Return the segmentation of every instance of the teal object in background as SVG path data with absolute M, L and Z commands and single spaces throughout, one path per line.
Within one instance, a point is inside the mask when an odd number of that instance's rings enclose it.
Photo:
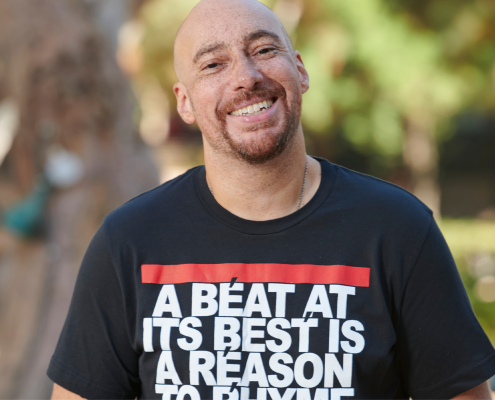
M 43 220 L 43 212 L 50 193 L 50 186 L 46 180 L 42 177 L 35 185 L 31 193 L 21 202 L 10 209 L 5 211 L 2 220 L 2 225 L 10 231 L 23 238 L 30 238 L 36 236 L 40 232 Z

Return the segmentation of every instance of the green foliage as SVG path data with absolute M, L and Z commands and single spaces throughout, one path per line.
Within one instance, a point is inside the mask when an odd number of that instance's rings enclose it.
M 399 110 L 390 102 L 379 99 L 376 99 L 371 106 L 371 112 L 370 119 L 372 130 L 372 139 L 373 147 L 377 153 L 387 156 L 392 156 L 401 154 L 403 145 L 402 140 L 402 124 Z
M 386 156 L 396 156 L 401 154 L 403 145 L 402 126 L 400 115 L 396 107 L 391 103 L 382 99 L 377 99 L 363 112 L 351 112 L 346 114 L 343 118 L 343 125 L 346 138 L 357 148 L 361 151 L 385 155 Z
M 464 283 L 467 292 L 476 315 L 482 326 L 492 342 L 495 343 L 495 302 L 487 303 L 478 298 L 474 290 L 476 279 L 469 272 L 469 261 L 473 255 L 481 253 L 495 254 L 495 222 L 463 219 L 444 219 L 441 223 L 441 229 L 453 255 Z
M 441 63 L 438 40 L 431 32 L 416 32 L 405 19 L 391 13 L 383 0 L 360 0 L 358 4 L 342 0 L 327 1 L 353 34 L 354 44 L 351 55 L 368 71 L 382 95 L 390 99 L 405 113 L 418 110 L 435 113 L 454 110 L 458 107 L 459 91 L 456 79 Z
M 309 71 L 312 87 L 304 99 L 303 122 L 313 131 L 322 133 L 330 131 L 332 124 L 343 126 L 343 135 L 357 148 L 363 151 L 373 151 L 381 156 L 396 156 L 402 152 L 402 120 L 406 117 L 419 115 L 435 120 L 450 116 L 461 107 L 464 95 L 462 81 L 446 64 L 442 58 L 441 45 L 438 35 L 430 31 L 416 29 L 407 18 L 390 10 L 385 0 L 358 0 L 351 2 L 344 0 L 323 0 L 325 15 L 316 25 L 311 21 L 302 20 L 299 29 L 305 32 L 298 34 L 297 48 L 301 48 L 301 53 Z
M 466 2 L 443 0 L 402 1 L 380 0 L 322 0 L 316 3 L 322 6 L 316 16 L 311 10 L 315 5 L 315 0 L 305 0 L 305 12 L 298 26 L 296 48 L 300 50 L 310 74 L 311 90 L 304 96 L 303 123 L 312 133 L 329 135 L 338 131 L 360 152 L 380 158 L 386 157 L 395 158 L 401 154 L 405 119 L 424 119 L 434 127 L 438 140 L 446 140 L 452 136 L 444 128 L 453 126 L 449 122 L 452 116 L 464 109 L 475 107 L 486 109 L 495 105 L 495 7 L 486 1 Z
M 143 69 L 141 73 L 143 77 L 154 77 L 159 81 L 170 100 L 171 104 L 175 104 L 172 88 L 177 79 L 174 69 L 173 58 L 173 49 L 175 36 L 182 22 L 195 5 L 197 4 L 198 0 L 183 0 L 179 1 L 171 0 L 151 0 L 145 4 L 141 10 L 139 18 L 144 30 L 141 48 L 143 55 Z

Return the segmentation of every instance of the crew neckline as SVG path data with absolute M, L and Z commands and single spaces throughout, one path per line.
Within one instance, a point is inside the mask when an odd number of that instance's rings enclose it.
M 204 165 L 196 169 L 194 178 L 195 190 L 201 202 L 206 209 L 217 221 L 230 228 L 242 233 L 254 235 L 265 235 L 272 234 L 284 231 L 298 224 L 307 218 L 323 204 L 332 191 L 337 173 L 337 168 L 327 160 L 316 157 L 312 157 L 321 163 L 321 179 L 320 184 L 316 192 L 310 201 L 305 205 L 295 212 L 283 217 L 275 219 L 263 221 L 256 221 L 244 219 L 235 215 L 223 207 L 216 201 L 209 188 L 206 179 L 206 171 Z

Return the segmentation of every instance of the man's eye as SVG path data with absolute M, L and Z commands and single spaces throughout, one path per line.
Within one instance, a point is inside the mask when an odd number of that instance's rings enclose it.
M 261 55 L 269 53 L 272 49 L 268 48 L 266 48 L 261 50 L 257 53 Z
M 213 64 L 208 64 L 206 68 L 211 69 L 217 68 L 216 67 L 220 64 L 216 63 L 211 63 Z

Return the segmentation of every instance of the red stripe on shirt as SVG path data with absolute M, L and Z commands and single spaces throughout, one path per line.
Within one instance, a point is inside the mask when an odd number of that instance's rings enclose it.
M 169 265 L 145 264 L 141 265 L 142 282 L 160 284 L 178 284 L 191 282 L 204 283 L 230 282 L 234 277 L 239 282 L 251 283 L 260 282 L 296 283 L 325 284 L 337 284 L 362 287 L 369 287 L 370 269 L 365 267 L 357 267 L 341 265 L 280 264 L 260 263 L 256 264 L 234 263 L 226 263 L 222 264 L 191 264 Z

